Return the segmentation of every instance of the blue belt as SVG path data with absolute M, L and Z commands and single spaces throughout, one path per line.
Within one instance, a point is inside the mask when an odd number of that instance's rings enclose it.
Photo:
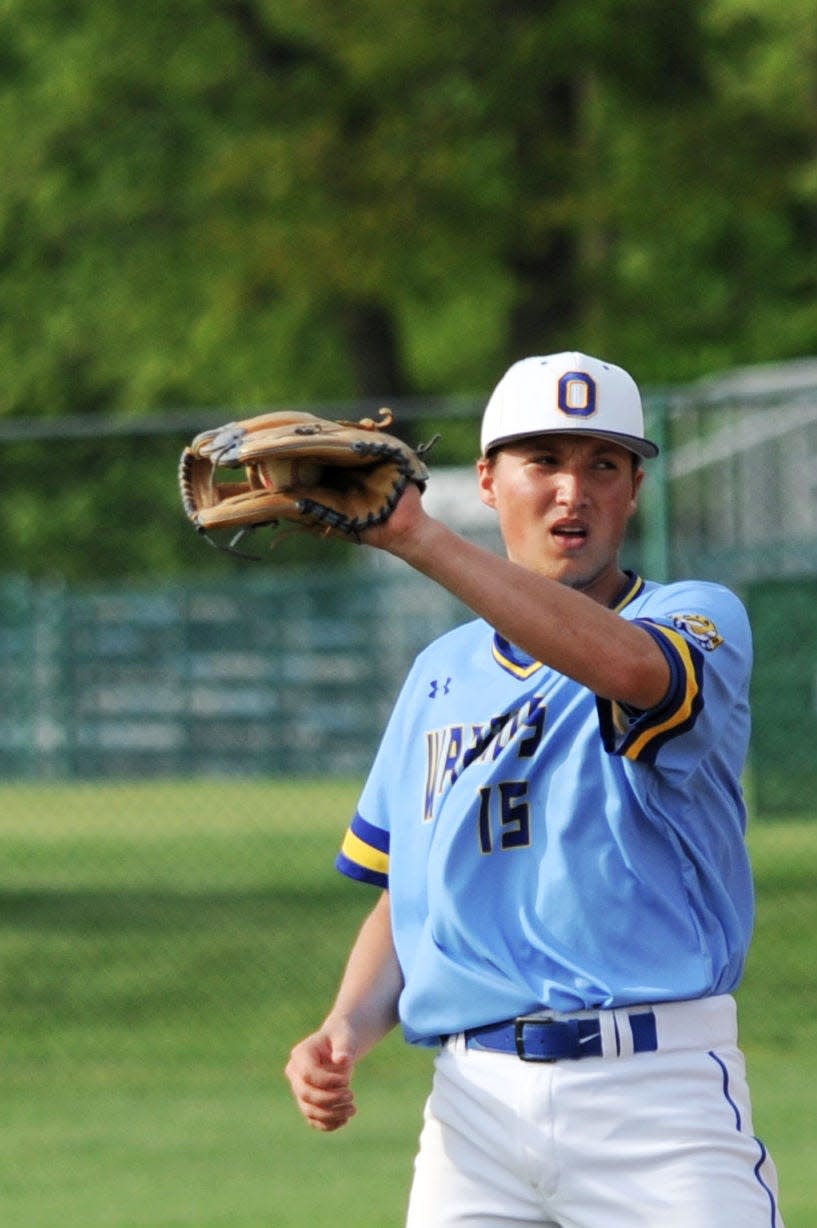
M 498 1023 L 468 1029 L 463 1033 L 467 1048 L 514 1054 L 524 1061 L 549 1062 L 603 1055 L 601 1022 L 599 1015 L 576 1018 L 559 1019 L 535 1016 L 524 1016 Z M 637 1053 L 657 1051 L 658 1045 L 655 1013 L 650 1010 L 630 1013 L 627 1017 L 632 1036 L 632 1047 L 626 1046 L 625 1051 Z M 616 1024 L 615 1031 L 616 1051 L 607 1052 L 607 1056 L 619 1056 L 622 1049 Z

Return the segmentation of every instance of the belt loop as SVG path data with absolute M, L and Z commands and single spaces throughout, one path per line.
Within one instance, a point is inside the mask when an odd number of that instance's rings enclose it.
M 600 1010 L 598 1016 L 601 1038 L 602 1054 L 606 1057 L 615 1057 L 619 1055 L 618 1031 L 615 1020 L 616 1011 L 611 1010 Z
M 613 1010 L 613 1014 L 618 1038 L 618 1057 L 632 1057 L 634 1053 L 634 1039 L 628 1011 L 624 1010 Z

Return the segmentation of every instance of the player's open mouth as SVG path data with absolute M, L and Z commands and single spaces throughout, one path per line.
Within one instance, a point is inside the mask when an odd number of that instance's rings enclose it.
M 587 530 L 583 525 L 567 522 L 562 522 L 553 526 L 551 530 L 552 535 L 560 540 L 565 546 L 577 546 L 583 544 L 587 538 Z

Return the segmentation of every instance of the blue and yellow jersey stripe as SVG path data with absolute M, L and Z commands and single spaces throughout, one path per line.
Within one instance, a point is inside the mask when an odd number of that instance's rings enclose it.
M 354 817 L 345 837 L 336 861 L 336 868 L 349 877 L 384 888 L 388 887 L 389 855 L 389 837 L 388 833 L 367 823 L 358 812 Z
M 624 590 L 610 607 L 615 612 L 619 612 L 624 608 L 641 593 L 645 586 L 644 580 L 639 576 L 634 573 L 627 571 L 628 582 Z
M 602 737 L 606 748 L 633 761 L 653 763 L 660 748 L 670 739 L 691 728 L 703 706 L 703 653 L 681 634 L 671 628 L 647 619 L 637 619 L 636 623 L 652 635 L 667 659 L 671 673 L 671 683 L 666 697 L 659 707 L 647 713 L 633 713 L 619 704 L 599 700 Z
M 542 663 L 524 654 L 495 633 L 492 645 L 492 654 L 495 661 L 506 671 L 521 680 L 526 680 L 542 668 Z

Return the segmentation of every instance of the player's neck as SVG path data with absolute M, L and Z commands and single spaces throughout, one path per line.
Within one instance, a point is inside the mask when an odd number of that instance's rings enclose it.
M 601 604 L 609 608 L 615 607 L 619 601 L 630 580 L 629 574 L 617 564 L 603 572 L 586 580 L 564 581 L 566 586 L 582 593 Z

